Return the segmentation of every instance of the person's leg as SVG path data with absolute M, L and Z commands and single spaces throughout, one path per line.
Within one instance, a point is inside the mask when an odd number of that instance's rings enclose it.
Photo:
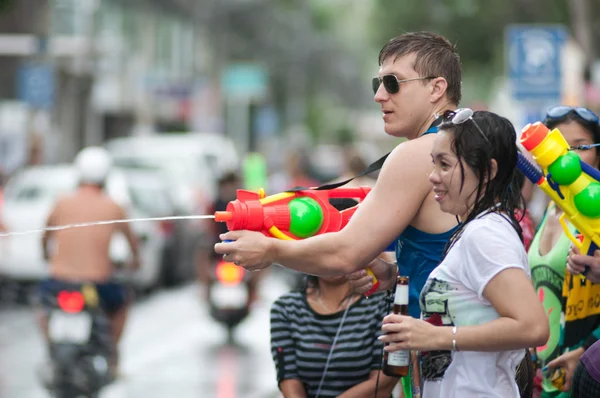
M 127 319 L 128 311 L 132 301 L 132 296 L 126 286 L 116 283 L 97 284 L 98 293 L 104 309 L 108 317 L 110 324 L 110 332 L 113 345 L 113 353 L 111 365 L 116 375 L 118 371 L 119 358 L 118 351 L 118 346 L 124 330 L 125 324 Z

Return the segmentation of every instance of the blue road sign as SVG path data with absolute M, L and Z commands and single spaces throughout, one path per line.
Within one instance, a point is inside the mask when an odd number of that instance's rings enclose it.
M 512 85 L 513 97 L 518 100 L 549 100 L 560 102 L 562 92 L 561 51 L 567 37 L 567 30 L 561 25 L 510 25 L 506 30 L 506 53 L 508 72 Z
M 240 63 L 238 64 L 232 64 L 227 67 L 221 77 L 221 84 L 225 94 L 231 97 L 254 98 L 261 98 L 265 96 L 268 88 L 268 70 L 261 66 L 256 64 L 249 64 Z
M 47 109 L 51 108 L 54 100 L 55 88 L 55 80 L 53 67 L 51 65 L 36 63 L 27 63 L 19 67 L 17 79 L 17 88 L 18 98 L 31 106 L 36 108 Z

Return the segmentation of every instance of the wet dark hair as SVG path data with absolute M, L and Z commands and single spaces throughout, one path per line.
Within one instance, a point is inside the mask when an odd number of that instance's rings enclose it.
M 462 175 L 461 186 L 461 192 L 464 186 L 465 170 L 462 161 L 474 172 L 479 181 L 475 195 L 477 199 L 470 213 L 450 239 L 445 250 L 445 255 L 460 237 L 466 225 L 480 214 L 489 211 L 500 214 L 507 219 L 515 229 L 522 241 L 522 230 L 515 215 L 515 210 L 519 208 L 525 209 L 525 203 L 517 184 L 517 156 L 516 133 L 513 125 L 509 120 L 491 112 L 483 111 L 477 111 L 472 116 L 473 120 L 469 119 L 463 123 L 456 125 L 444 123 L 440 126 L 440 130 L 449 132 L 453 135 L 452 149 L 458 160 Z M 496 159 L 497 167 L 496 174 L 492 179 L 492 159 Z M 486 137 L 478 130 L 478 125 Z
M 420 76 L 425 77 L 432 76 L 445 78 L 448 84 L 446 94 L 449 100 L 458 106 L 462 97 L 461 90 L 462 72 L 460 58 L 455 46 L 442 36 L 431 32 L 423 32 L 411 32 L 400 35 L 390 40 L 381 50 L 379 56 L 379 66 L 391 56 L 395 60 L 406 55 L 412 54 L 416 54 L 416 59 L 413 68 Z
M 559 125 L 565 123 L 574 122 L 578 124 L 589 132 L 592 136 L 594 143 L 596 144 L 600 143 L 600 125 L 586 120 L 582 118 L 573 110 L 564 116 L 560 118 L 548 118 L 544 119 L 543 124 L 551 130 L 555 128 Z M 600 155 L 600 148 L 596 147 L 595 149 L 597 155 Z

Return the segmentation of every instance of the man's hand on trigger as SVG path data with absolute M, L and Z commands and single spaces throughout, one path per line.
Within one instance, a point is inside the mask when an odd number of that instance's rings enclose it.
M 259 232 L 249 231 L 231 231 L 227 233 L 220 235 L 220 239 L 225 243 L 217 243 L 214 247 L 216 253 L 222 254 L 225 261 L 232 262 L 250 271 L 257 271 L 267 267 L 274 263 L 276 257 L 271 242 L 272 238 L 268 238 Z

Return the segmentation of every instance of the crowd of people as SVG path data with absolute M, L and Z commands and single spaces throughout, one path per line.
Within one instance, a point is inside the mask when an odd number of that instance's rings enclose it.
M 540 222 L 535 226 L 525 204 L 533 187 L 516 167 L 519 154 L 518 135 L 512 123 L 496 113 L 461 108 L 461 63 L 456 47 L 446 39 L 431 32 L 405 33 L 386 42 L 379 55 L 379 75 L 372 80 L 374 99 L 381 107 L 387 135 L 406 139 L 389 154 L 376 181 L 362 179 L 353 183 L 374 186 L 343 230 L 300 240 L 277 240 L 252 231 L 214 231 L 224 243 L 215 243 L 215 252 L 231 262 L 255 272 L 276 263 L 307 275 L 305 286 L 276 300 L 271 309 L 271 346 L 279 386 L 284 397 L 389 397 L 398 384 L 404 397 L 515 397 L 573 398 L 600 396 L 600 250 L 590 256 L 574 247 L 568 236 L 578 233 L 572 224 L 565 233 L 561 205 L 550 202 Z M 111 282 L 112 267 L 108 258 L 109 237 L 119 228 L 127 237 L 138 266 L 138 246 L 126 223 L 115 226 L 98 227 L 93 234 L 68 231 L 50 232 L 42 238 L 52 276 L 40 286 L 42 296 L 80 279 L 94 281 L 113 326 L 112 341 L 118 344 L 131 296 L 124 286 Z M 105 196 L 102 189 L 111 160 L 97 147 L 81 154 L 76 163 L 82 175 L 78 191 L 58 201 L 48 220 L 48 226 L 124 218 L 123 210 Z M 549 110 L 543 122 L 550 129 L 558 128 L 571 148 L 585 164 L 598 170 L 600 162 L 600 118 L 587 108 L 557 106 Z M 415 352 L 418 366 L 401 379 L 382 373 L 382 354 L 401 350 Z M 409 277 L 407 315 L 390 312 L 390 295 L 398 276 Z M 222 177 L 215 210 L 222 209 L 233 196 L 240 177 L 233 174 Z M 118 354 L 111 361 L 112 372 L 118 374 Z M 374 275 L 379 280 L 378 292 L 365 298 L 375 285 Z M 296 185 L 315 185 L 294 175 Z M 384 254 L 389 247 L 395 247 L 395 260 Z M 340 210 L 349 203 L 336 203 Z M 41 325 L 47 329 L 45 313 Z
M 272 306 L 271 323 L 272 352 L 281 391 L 285 397 L 389 396 L 397 380 L 381 373 L 381 351 L 410 350 L 419 354 L 419 372 L 412 371 L 401 383 L 404 396 L 443 397 L 594 397 L 600 393 L 600 321 L 593 298 L 600 282 L 600 251 L 589 256 L 572 246 L 561 226 L 562 208 L 551 202 L 538 226 L 531 223 L 522 194 L 532 190 L 517 168 L 518 136 L 509 120 L 495 113 L 461 108 L 461 63 L 456 47 L 443 37 L 430 32 L 405 33 L 389 41 L 379 53 L 379 75 L 373 79 L 374 100 L 381 106 L 386 134 L 407 139 L 390 153 L 372 190 L 343 230 L 296 241 L 270 239 L 257 232 L 231 231 L 221 235 L 214 251 L 247 270 L 260 270 L 274 263 L 311 275 L 306 289 L 282 297 Z M 600 127 L 597 115 L 586 108 L 558 106 L 548 111 L 544 125 L 559 129 L 570 146 L 586 164 L 598 169 L 600 154 Z M 374 282 L 366 267 L 378 278 L 380 292 L 393 289 L 398 275 L 410 277 L 408 315 L 391 314 L 384 294 L 365 299 L 359 296 L 372 288 Z M 379 256 L 391 244 L 396 241 L 396 262 L 387 262 Z

